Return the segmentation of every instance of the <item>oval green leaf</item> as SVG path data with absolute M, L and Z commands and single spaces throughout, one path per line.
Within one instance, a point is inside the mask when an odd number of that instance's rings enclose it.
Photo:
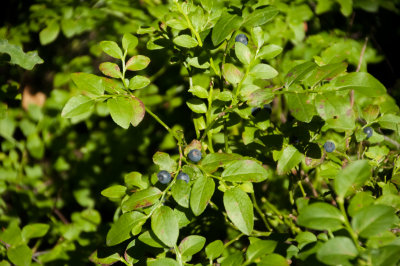
M 248 181 L 253 182 L 261 182 L 267 179 L 269 174 L 267 170 L 262 166 L 256 162 L 251 160 L 238 160 L 240 161 L 233 162 L 228 165 L 222 173 L 221 176 L 224 180 L 234 182 L 244 182 Z
M 184 34 L 182 35 L 180 35 L 174 38 L 173 41 L 176 45 L 186 48 L 193 48 L 199 45 L 196 39 L 188 35 Z
M 115 78 L 121 78 L 122 76 L 119 66 L 117 64 L 109 62 L 104 62 L 99 65 L 99 69 L 104 75 Z
M 123 54 L 117 43 L 113 41 L 102 41 L 101 43 L 100 41 L 100 46 L 103 51 L 104 52 L 114 58 L 121 59 L 123 58 Z
M 151 218 L 151 227 L 156 236 L 165 244 L 170 247 L 172 247 L 176 244 L 179 234 L 179 226 L 178 221 L 175 216 L 174 211 L 170 208 L 166 206 L 162 206 L 156 210 L 153 214 Z
M 212 196 L 214 193 L 215 188 L 215 184 L 212 178 L 207 177 L 203 175 L 196 180 L 192 188 L 192 189 L 190 197 L 190 206 L 192 210 L 193 213 L 197 216 L 201 214 L 205 209 Z
M 326 203 L 318 202 L 319 203 L 314 203 L 303 208 L 301 210 L 297 220 L 297 223 L 301 226 L 317 230 L 330 230 L 335 231 L 339 229 L 343 228 L 344 217 L 338 209 L 333 206 Z
M 242 190 L 238 188 L 228 189 L 224 194 L 223 199 L 224 206 L 226 211 L 229 218 L 238 229 L 244 234 L 249 235 L 253 231 L 254 221 L 253 205 L 248 195 Z
M 150 62 L 150 58 L 149 58 L 146 56 L 141 55 L 137 55 L 132 57 L 126 62 L 126 66 L 127 70 L 136 71 L 142 70 L 146 68 Z
M 128 200 L 124 201 L 122 205 L 122 210 L 125 212 L 142 208 L 150 206 L 157 202 L 160 197 L 162 193 L 158 188 L 154 187 L 150 187 L 150 188 L 138 191 L 131 195 L 128 199 Z
M 118 244 L 130 238 L 130 233 L 132 229 L 133 228 L 140 223 L 144 223 L 146 219 L 144 214 L 137 212 L 133 211 L 135 212 L 129 212 L 125 213 L 119 217 L 119 219 L 113 224 L 111 228 L 107 234 L 106 241 L 107 246 L 113 246 Z
M 334 185 L 337 196 L 343 198 L 348 195 L 352 194 L 359 188 L 368 180 L 371 175 L 371 167 L 367 160 L 360 160 L 352 162 L 338 173 L 338 175 L 336 176 Z

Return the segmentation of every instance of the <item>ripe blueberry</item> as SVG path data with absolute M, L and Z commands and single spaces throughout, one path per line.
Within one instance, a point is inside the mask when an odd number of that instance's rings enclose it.
M 187 183 L 189 183 L 190 179 L 189 175 L 183 172 L 180 172 L 177 177 L 177 180 L 182 180 L 186 182 Z
M 373 133 L 373 129 L 370 127 L 365 127 L 363 130 L 363 132 L 367 135 L 366 137 L 367 139 L 371 137 Z
M 161 171 L 157 173 L 157 177 L 160 183 L 165 184 L 169 183 L 171 179 L 171 177 L 170 173 L 164 170 Z
M 196 162 L 200 161 L 202 157 L 201 151 L 197 149 L 193 149 L 188 153 L 188 157 L 191 161 Z
M 258 107 L 253 107 L 251 110 L 252 115 L 255 116 L 262 110 L 267 110 L 265 111 L 269 114 L 271 114 L 271 108 L 270 104 L 265 104 L 262 109 Z
M 248 43 L 248 40 L 245 34 L 238 34 L 235 39 L 235 42 L 240 42 L 244 44 L 245 45 L 249 44 Z
M 329 153 L 334 151 L 335 149 L 335 144 L 331 141 L 326 141 L 324 145 L 324 149 Z

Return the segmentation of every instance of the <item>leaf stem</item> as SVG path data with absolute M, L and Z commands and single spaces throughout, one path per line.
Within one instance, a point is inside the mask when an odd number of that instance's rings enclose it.
M 233 243 L 238 240 L 243 236 L 245 235 L 242 233 L 240 234 L 235 238 L 231 240 L 224 245 L 224 248 L 226 248 Z
M 200 47 L 204 46 L 203 45 L 203 43 L 199 34 L 194 28 L 189 18 L 185 12 L 183 10 L 181 6 L 178 1 L 175 1 L 175 3 L 179 11 L 184 17 L 187 23 L 189 28 L 191 31 L 195 36 Z
M 349 221 L 344 205 L 344 199 L 340 197 L 338 197 L 337 200 L 340 210 L 344 218 L 344 222 L 346 229 L 349 233 L 358 251 L 361 252 L 362 250 L 360 244 L 359 246 L 358 237 L 356 233 L 355 233 L 350 224 Z
M 181 143 L 181 140 L 179 136 L 167 125 L 155 114 L 146 106 L 145 107 L 145 111 L 148 113 L 158 122 L 171 134 L 174 136 L 178 143 L 178 144 Z

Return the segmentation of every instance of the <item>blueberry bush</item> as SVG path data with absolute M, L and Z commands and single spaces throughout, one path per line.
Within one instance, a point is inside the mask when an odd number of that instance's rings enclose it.
M 398 265 L 400 258 L 400 139 L 399 78 L 388 76 L 385 66 L 395 71 L 400 69 L 389 57 L 395 51 L 382 49 L 379 32 L 388 18 L 399 20 L 400 1 L 382 0 L 325 0 L 219 1 L 205 0 L 83 1 L 67 0 L 63 1 L 37 0 L 30 3 L 9 3 L 4 25 L 0 27 L 0 141 L 0 265 L 112 265 L 324 265 Z

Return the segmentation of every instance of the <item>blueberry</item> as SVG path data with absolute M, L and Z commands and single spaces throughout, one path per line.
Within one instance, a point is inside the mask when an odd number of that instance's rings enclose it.
M 193 149 L 188 153 L 188 157 L 191 161 L 196 162 L 200 161 L 202 157 L 201 151 L 197 149 Z
M 335 144 L 331 141 L 326 141 L 324 145 L 324 149 L 329 153 L 334 151 L 335 149 Z
M 186 182 L 187 183 L 189 183 L 190 179 L 189 175 L 183 172 L 180 172 L 177 177 L 177 180 L 182 180 Z
M 247 46 L 248 42 L 248 39 L 245 34 L 238 34 L 235 39 L 235 42 L 240 42 Z
M 164 170 L 161 171 L 157 173 L 157 177 L 160 183 L 165 184 L 169 183 L 171 179 L 171 177 L 170 173 Z
M 370 127 L 365 127 L 363 130 L 363 132 L 367 135 L 366 137 L 367 139 L 371 137 L 373 134 L 373 129 Z

